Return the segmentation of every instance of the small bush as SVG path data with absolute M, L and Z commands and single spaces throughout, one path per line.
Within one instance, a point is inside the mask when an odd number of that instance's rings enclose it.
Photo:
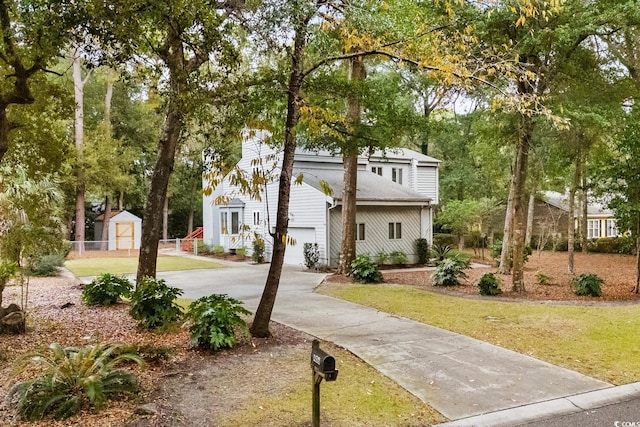
M 311 270 L 316 269 L 320 258 L 319 247 L 317 243 L 304 243 L 303 248 L 304 262 L 307 269 Z
M 201 255 L 210 254 L 212 251 L 211 247 L 208 245 L 202 240 L 197 239 L 196 241 L 196 245 L 197 253 Z
M 587 243 L 587 251 L 595 253 L 608 253 L 631 254 L 635 249 L 633 238 L 626 236 L 619 237 L 607 237 L 594 239 L 590 239 Z
M 446 258 L 449 259 L 453 260 L 464 268 L 469 268 L 471 263 L 471 260 L 469 256 L 463 252 L 453 249 L 448 252 Z
M 538 271 L 535 273 L 535 277 L 538 284 L 541 285 L 545 286 L 551 284 L 552 278 L 541 271 Z
M 256 234 L 254 236 L 253 245 L 252 260 L 257 263 L 260 264 L 265 262 L 265 255 L 264 257 L 265 249 L 265 241 L 260 235 Z
M 239 257 L 245 257 L 247 249 L 246 246 L 242 246 L 236 249 L 236 255 Z
M 435 259 L 436 259 L 436 263 L 442 262 L 448 255 L 452 248 L 450 245 L 438 245 L 434 244 L 431 249 L 432 254 Z
M 390 255 L 384 251 L 379 251 L 376 255 L 375 262 L 376 262 L 378 266 L 383 265 L 387 263 L 390 257 Z
M 130 297 L 133 286 L 131 282 L 125 277 L 105 273 L 97 277 L 82 290 L 82 300 L 88 305 L 112 305 L 118 302 L 121 296 Z
M 351 264 L 353 278 L 360 283 L 379 283 L 383 282 L 383 278 L 382 274 L 378 269 L 377 265 L 367 254 L 361 254 L 354 259 Z
M 496 277 L 493 273 L 484 273 L 479 280 L 477 284 L 479 291 L 480 295 L 490 296 L 494 296 L 503 292 L 500 288 L 500 279 Z
M 61 254 L 51 254 L 40 256 L 34 259 L 30 265 L 29 271 L 31 275 L 43 277 L 48 276 L 53 276 L 57 275 L 58 267 L 62 267 L 65 261 L 65 257 Z
M 200 298 L 190 304 L 185 317 L 191 320 L 190 332 L 192 344 L 203 348 L 215 350 L 227 347 L 232 347 L 236 342 L 236 329 L 248 337 L 250 332 L 245 322 L 239 315 L 248 315 L 252 313 L 242 307 L 242 302 L 225 295 L 214 294 L 210 296 Z
M 181 317 L 182 309 L 175 303 L 175 299 L 184 292 L 177 288 L 167 286 L 164 280 L 147 277 L 140 282 L 131 296 L 131 306 L 130 313 L 134 319 L 138 320 L 138 326 L 142 328 L 151 329 L 160 327 L 176 321 Z
M 135 394 L 138 390 L 136 378 L 128 371 L 116 367 L 126 361 L 133 361 L 140 364 L 144 361 L 134 354 L 122 353 L 118 355 L 113 354 L 117 347 L 109 345 L 92 345 L 78 348 L 74 347 L 65 348 L 55 343 L 49 346 L 49 352 L 28 355 L 23 362 L 23 370 L 33 361 L 46 367 L 44 375 L 32 381 L 18 384 L 14 390 L 13 396 L 17 397 L 17 408 L 19 416 L 28 420 L 38 420 L 50 415 L 57 419 L 67 418 L 88 407 L 100 409 L 108 399 Z
M 576 295 L 581 296 L 589 296 L 598 297 L 602 294 L 601 290 L 601 286 L 604 280 L 595 274 L 584 273 L 579 275 L 572 278 L 571 284 L 574 291 Z
M 466 278 L 466 274 L 464 273 L 465 265 L 456 260 L 447 258 L 438 264 L 431 276 L 432 282 L 434 286 L 454 286 L 459 284 L 459 278 Z
M 456 246 L 458 243 L 458 238 L 455 234 L 439 233 L 435 233 L 433 237 L 433 244 L 439 246 Z
M 394 251 L 390 253 L 390 257 L 392 261 L 393 264 L 401 265 L 405 265 L 408 264 L 408 260 L 407 256 L 404 252 L 400 251 Z
M 418 259 L 418 264 L 427 264 L 429 260 L 430 250 L 429 243 L 427 239 L 423 238 L 418 238 L 420 239 L 416 239 L 416 252 Z
M 212 248 L 213 253 L 217 255 L 219 255 L 223 253 L 224 251 L 224 247 L 221 245 L 214 245 Z

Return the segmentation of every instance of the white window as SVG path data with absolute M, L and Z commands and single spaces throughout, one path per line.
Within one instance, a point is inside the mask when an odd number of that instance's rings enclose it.
M 260 211 L 253 211 L 253 225 L 259 225 L 260 223 Z
M 596 220 L 588 220 L 587 223 L 587 238 L 591 239 L 594 238 L 599 238 L 600 236 L 600 220 L 598 219 Z
M 220 215 L 220 224 L 221 234 L 228 234 L 228 213 L 226 212 L 221 212 Z
M 382 167 L 372 167 L 371 170 L 372 172 L 381 176 L 382 176 Z
M 619 234 L 617 226 L 617 223 L 615 219 L 607 219 L 606 222 L 606 230 L 605 228 L 606 237 L 617 237 Z
M 356 236 L 355 240 L 365 240 L 365 224 L 363 223 L 357 223 L 356 226 Z
M 392 181 L 393 181 L 399 184 L 402 184 L 403 180 L 402 179 L 402 169 L 400 168 L 392 168 Z
M 401 239 L 402 237 L 402 224 L 398 222 L 398 223 L 391 222 L 390 224 L 389 222 L 389 239 Z

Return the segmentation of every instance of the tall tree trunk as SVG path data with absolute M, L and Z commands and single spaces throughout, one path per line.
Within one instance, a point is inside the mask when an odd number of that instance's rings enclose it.
M 568 246 L 567 250 L 568 256 L 568 264 L 567 269 L 568 273 L 572 275 L 575 274 L 574 262 L 575 256 L 574 257 L 575 225 L 575 219 L 574 215 L 575 205 L 575 190 L 572 186 L 569 193 L 569 201 L 568 224 L 567 237 Z
M 513 213 L 514 213 L 515 179 L 515 174 L 513 174 L 511 180 L 505 215 L 502 245 L 500 261 L 498 272 L 500 274 L 510 274 L 511 270 L 511 266 L 512 238 L 512 234 L 514 217 Z
M 118 194 L 118 202 L 117 200 L 118 206 L 118 211 L 120 211 L 124 210 L 124 192 L 122 191 L 121 190 Z
M 162 211 L 162 239 L 166 242 L 168 239 L 168 227 L 169 205 L 169 199 L 170 198 L 166 197 L 165 198 Z
M 526 232 L 525 241 L 525 245 L 531 246 L 533 226 L 534 215 L 535 205 L 535 187 L 531 192 L 529 196 L 529 200 L 527 213 Z
M 580 236 L 582 253 L 587 253 L 588 229 L 588 197 L 586 177 L 586 149 L 581 151 L 580 162 L 580 176 L 581 182 L 580 182 L 582 198 L 581 199 L 581 208 L 582 212 L 581 219 L 581 234 Z
M 300 114 L 300 89 L 304 78 L 303 69 L 303 56 L 306 42 L 307 26 L 312 16 L 308 15 L 299 21 L 295 30 L 295 37 L 292 58 L 292 66 L 288 85 L 287 114 L 285 125 L 285 136 L 283 158 L 279 182 L 278 201 L 275 232 L 273 236 L 273 253 L 268 275 L 260 302 L 255 314 L 254 320 L 249 331 L 256 337 L 270 337 L 269 325 L 278 290 L 284 259 L 288 230 L 288 216 L 295 149 L 296 145 L 296 137 L 295 128 L 298 123 Z
M 514 173 L 514 218 L 513 241 L 512 278 L 513 284 L 512 291 L 517 292 L 524 292 L 525 288 L 523 271 L 524 263 L 525 215 L 524 193 L 528 166 L 528 157 L 533 129 L 533 123 L 530 116 L 525 115 L 521 115 L 520 122 L 520 130 L 518 138 L 516 161 Z
M 85 177 L 82 162 L 84 139 L 84 87 L 90 75 L 88 72 L 83 80 L 81 62 L 80 49 L 76 48 L 73 52 L 73 72 L 75 111 L 74 129 L 75 133 L 74 136 L 78 159 L 78 163 L 76 173 L 76 192 L 75 215 L 75 240 L 77 243 L 76 250 L 81 252 L 84 250 L 85 232 Z
M 343 164 L 344 170 L 342 204 L 342 231 L 340 260 L 338 268 L 338 274 L 347 275 L 351 273 L 351 264 L 355 257 L 356 249 L 355 237 L 356 233 L 356 209 L 357 175 L 358 143 L 355 139 L 355 133 L 360 123 L 361 109 L 360 96 L 351 94 L 347 99 L 345 121 L 351 134 L 348 138 L 343 149 Z M 357 84 L 363 81 L 366 77 L 366 71 L 362 57 L 354 57 L 349 60 L 349 80 Z
M 163 212 L 169 179 L 174 166 L 176 152 L 183 123 L 178 104 L 175 99 L 171 99 L 168 106 L 162 136 L 159 141 L 158 148 L 158 153 L 151 181 L 151 186 L 147 198 L 143 214 L 141 241 L 136 281 L 140 283 L 146 276 L 155 278 L 156 274 L 158 245 L 163 222 Z
M 103 242 L 101 245 L 103 250 L 108 250 L 109 238 L 109 232 L 108 234 L 110 220 L 111 204 L 111 198 L 108 196 L 106 196 L 105 199 L 104 218 L 102 226 L 101 239 Z

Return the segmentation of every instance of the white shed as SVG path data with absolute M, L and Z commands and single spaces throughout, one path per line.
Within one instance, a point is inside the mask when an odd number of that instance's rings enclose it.
M 99 241 L 108 240 L 108 250 L 135 249 L 140 249 L 141 233 L 141 227 L 142 219 L 125 210 L 123 211 L 111 211 L 109 215 L 108 237 L 106 239 L 101 235 L 102 231 L 102 226 L 104 219 L 104 214 L 97 217 L 95 224 L 95 239 Z

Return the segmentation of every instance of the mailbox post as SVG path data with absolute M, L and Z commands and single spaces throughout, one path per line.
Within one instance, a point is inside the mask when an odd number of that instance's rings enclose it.
M 313 390 L 312 399 L 312 427 L 320 427 L 320 384 L 323 379 L 327 381 L 335 381 L 338 375 L 338 371 L 335 367 L 335 358 L 319 348 L 319 341 L 315 338 L 312 343 L 311 361 Z

